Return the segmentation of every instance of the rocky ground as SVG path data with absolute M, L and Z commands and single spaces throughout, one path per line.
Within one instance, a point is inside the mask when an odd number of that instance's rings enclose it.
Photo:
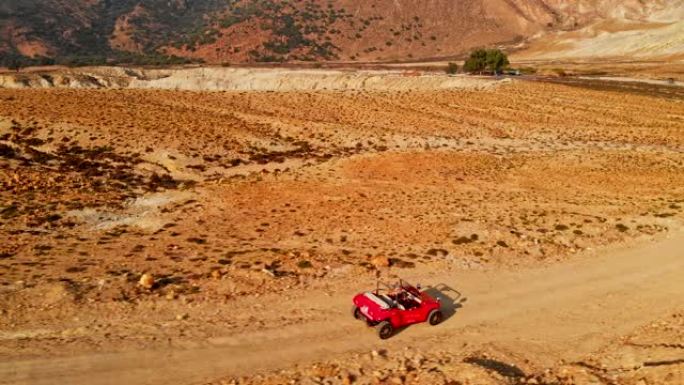
M 407 347 L 402 350 L 373 350 L 367 353 L 356 354 L 341 360 L 317 363 L 307 366 L 259 376 L 235 377 L 214 381 L 210 384 L 404 384 L 487 385 L 529 384 L 550 385 L 601 384 L 672 384 L 681 384 L 684 379 L 684 313 L 676 313 L 643 326 L 579 361 L 562 363 L 552 368 L 540 368 L 523 355 L 491 346 L 473 348 L 466 345 L 456 351 L 452 350 L 426 352 Z
M 190 349 L 212 339 L 319 320 L 314 306 L 260 321 L 259 306 L 314 290 L 334 297 L 344 290 L 373 284 L 376 256 L 387 256 L 394 272 L 405 276 L 417 271 L 503 271 L 558 263 L 609 245 L 648 240 L 678 229 L 684 216 L 684 105 L 679 98 L 516 81 L 483 90 L 264 92 L 197 92 L 146 90 L 0 90 L 0 356 L 13 360 L 143 349 Z M 586 360 L 548 369 L 514 351 L 501 351 L 478 345 L 455 351 L 376 351 L 248 378 L 228 378 L 221 382 L 256 383 L 431 383 L 679 383 L 682 364 L 658 358 L 665 351 L 681 355 L 681 312 L 604 347 Z

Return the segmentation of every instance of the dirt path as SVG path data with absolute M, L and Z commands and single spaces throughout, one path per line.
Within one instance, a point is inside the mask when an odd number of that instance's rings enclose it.
M 352 286 L 330 293 L 309 293 L 286 302 L 278 298 L 260 298 L 258 302 L 266 306 L 262 316 L 268 320 L 299 308 L 316 308 L 324 315 L 317 320 L 285 328 L 216 338 L 210 341 L 211 348 L 165 351 L 140 351 L 61 358 L 44 358 L 0 363 L 0 384 L 176 384 L 195 383 L 228 375 L 249 373 L 329 358 L 334 355 L 380 347 L 391 349 L 410 345 L 421 348 L 459 349 L 462 345 L 494 344 L 546 365 L 557 361 L 577 359 L 630 330 L 667 312 L 684 307 L 684 234 L 679 233 L 657 242 L 632 248 L 602 252 L 600 256 L 583 256 L 572 261 L 547 267 L 507 272 L 498 271 L 460 272 L 450 274 L 423 272 L 410 277 L 421 279 L 424 285 L 442 283 L 460 291 L 461 297 L 444 290 L 462 306 L 439 327 L 419 325 L 406 329 L 388 341 L 381 341 L 369 330 L 348 315 L 349 302 L 354 290 Z
M 604 91 L 628 93 L 640 95 L 654 96 L 676 100 L 680 100 L 684 94 L 684 88 L 681 82 L 676 82 L 672 85 L 667 81 L 620 77 L 589 77 L 583 76 L 555 77 L 533 76 L 527 76 L 519 78 L 530 81 L 539 81 L 567 85 L 575 87 Z

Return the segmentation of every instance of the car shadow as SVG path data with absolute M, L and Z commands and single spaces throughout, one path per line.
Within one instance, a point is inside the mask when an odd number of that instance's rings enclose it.
M 434 298 L 439 300 L 441 304 L 441 309 L 445 321 L 452 317 L 458 310 L 463 307 L 467 300 L 461 292 L 443 283 L 428 287 L 428 288 L 423 291 Z

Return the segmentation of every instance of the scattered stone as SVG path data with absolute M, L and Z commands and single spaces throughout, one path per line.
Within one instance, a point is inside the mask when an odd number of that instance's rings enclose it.
M 391 266 L 390 265 L 390 259 L 384 256 L 377 256 L 372 258 L 370 262 L 374 266 L 378 269 Z
M 301 269 L 308 269 L 313 267 L 312 263 L 310 261 L 306 260 L 302 260 L 298 262 L 297 263 L 297 267 Z
M 155 283 L 155 279 L 154 278 L 151 274 L 146 273 L 141 276 L 141 277 L 139 281 L 139 285 L 144 288 L 148 290 L 150 290 L 154 287 Z
M 621 223 L 619 223 L 615 225 L 616 229 L 621 232 L 625 232 L 629 230 L 629 227 Z
M 463 236 L 453 240 L 452 242 L 457 245 L 461 245 L 470 243 L 474 241 L 473 239 Z

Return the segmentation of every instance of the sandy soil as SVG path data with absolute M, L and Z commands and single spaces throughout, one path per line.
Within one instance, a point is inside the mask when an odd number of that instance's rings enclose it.
M 300 383 L 431 383 L 556 383 L 552 376 L 585 375 L 599 379 L 565 383 L 677 383 L 682 373 L 681 357 L 682 265 L 681 223 L 684 216 L 684 106 L 679 98 L 624 89 L 590 89 L 582 86 L 514 81 L 487 89 L 365 91 L 215 92 L 50 89 L 0 90 L 0 312 L 0 383 L 201 383 L 283 383 L 284 377 Z M 440 327 L 411 326 L 384 344 L 347 314 L 352 294 L 373 286 L 375 269 L 370 260 L 379 255 L 390 257 L 391 272 L 433 288 L 442 282 L 458 292 L 440 291 L 455 313 Z M 138 284 L 144 272 L 154 276 L 149 288 Z M 400 371 L 419 355 L 410 376 Z M 634 359 L 623 371 L 622 354 Z
M 286 68 L 235 68 L 203 66 L 159 69 L 104 67 L 79 68 L 67 70 L 33 69 L 26 72 L 10 72 L 0 75 L 0 88 L 14 89 L 61 88 L 94 89 L 107 89 L 120 88 L 200 91 L 277 91 L 281 92 L 300 91 L 411 91 L 467 89 L 488 89 L 507 82 L 490 78 L 481 78 L 462 75 L 456 76 L 447 76 L 442 70 L 438 73 L 413 73 L 409 71 L 393 70 L 361 70 Z
M 202 324 L 237 313 L 245 315 L 257 307 L 259 328 L 244 328 L 241 332 L 206 336 L 180 348 L 166 340 L 155 350 L 128 350 L 111 353 L 14 360 L 0 365 L 4 383 L 51 384 L 57 378 L 66 383 L 200 383 L 224 373 L 250 374 L 256 369 L 276 369 L 299 363 L 351 354 L 347 361 L 324 361 L 307 367 L 304 371 L 292 370 L 255 378 L 251 376 L 216 380 L 216 383 L 285 383 L 292 379 L 305 383 L 312 378 L 328 378 L 338 384 L 351 376 L 363 383 L 403 378 L 402 383 L 445 383 L 463 376 L 474 376 L 470 383 L 510 384 L 505 377 L 523 383 L 530 379 L 555 377 L 542 370 L 564 361 L 553 375 L 571 378 L 581 376 L 601 384 L 601 377 L 629 378 L 635 375 L 648 378 L 651 367 L 671 365 L 668 383 L 675 384 L 682 378 L 684 363 L 681 359 L 681 313 L 668 313 L 684 305 L 680 296 L 672 295 L 681 290 L 681 276 L 684 271 L 681 248 L 684 237 L 681 233 L 654 245 L 585 255 L 574 261 L 547 267 L 504 271 L 496 270 L 480 271 L 417 269 L 410 276 L 432 283 L 428 289 L 441 297 L 449 319 L 437 327 L 418 325 L 403 331 L 388 342 L 381 342 L 348 314 L 348 301 L 360 284 L 370 286 L 369 279 L 343 283 L 317 291 L 300 291 L 285 298 L 273 294 L 235 301 L 208 315 L 209 308 L 202 306 L 182 321 L 153 317 L 145 326 L 149 329 L 179 328 L 181 333 L 207 327 Z M 305 317 L 292 325 L 282 321 L 294 312 Z M 32 338 L 46 338 L 49 332 L 44 331 Z

